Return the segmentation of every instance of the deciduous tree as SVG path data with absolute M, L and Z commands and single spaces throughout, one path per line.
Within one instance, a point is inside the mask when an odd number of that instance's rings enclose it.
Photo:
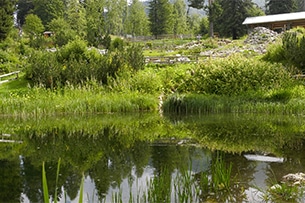
M 33 14 L 28 14 L 25 19 L 25 23 L 23 27 L 23 29 L 30 37 L 32 39 L 40 35 L 42 35 L 43 31 L 44 31 L 44 27 L 41 20 L 37 15 Z

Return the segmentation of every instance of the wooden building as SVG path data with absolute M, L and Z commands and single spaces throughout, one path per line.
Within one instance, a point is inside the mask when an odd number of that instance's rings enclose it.
M 290 13 L 271 15 L 253 17 L 249 17 L 244 20 L 243 25 L 247 25 L 248 29 L 252 29 L 256 27 L 265 27 L 272 30 L 280 32 L 283 31 L 288 30 L 295 27 L 305 27 L 305 12 L 298 12 L 294 13 Z

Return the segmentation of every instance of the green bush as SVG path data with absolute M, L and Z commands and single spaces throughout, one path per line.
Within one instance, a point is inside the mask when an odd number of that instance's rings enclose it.
M 100 54 L 99 50 L 95 48 L 88 48 L 85 41 L 79 40 L 75 40 L 70 42 L 66 45 L 59 49 L 54 53 L 49 52 L 35 51 L 28 57 L 28 65 L 26 69 L 26 77 L 31 80 L 37 85 L 41 85 L 52 88 L 61 85 L 71 84 L 74 85 L 83 84 L 89 81 L 93 80 L 107 85 L 109 77 L 116 78 L 117 73 L 121 70 L 138 70 L 144 68 L 144 59 L 141 48 L 133 47 L 129 50 L 118 50 L 105 55 Z
M 248 59 L 240 55 L 235 55 L 227 58 L 211 59 L 207 60 L 204 62 L 197 65 L 190 66 L 184 65 L 178 68 L 176 67 L 171 67 L 160 71 L 163 81 L 165 91 L 179 93 L 215 94 L 216 95 L 237 95 L 248 92 L 259 91 L 266 91 L 270 89 L 282 87 L 290 85 L 292 80 L 288 71 L 282 66 L 278 64 L 273 64 L 255 59 Z
M 87 45 L 85 41 L 78 39 L 73 41 L 72 41 L 67 44 L 61 49 L 59 50 L 58 54 L 58 58 L 60 62 L 63 62 L 71 60 L 76 60 L 80 61 L 85 58 L 85 54 L 87 51 Z
M 268 50 L 266 54 L 263 58 L 266 60 L 274 62 L 280 62 L 286 65 L 292 65 L 302 71 L 305 71 L 305 29 L 303 28 L 297 28 L 286 32 L 283 34 L 281 40 L 280 40 L 276 43 L 268 48 Z
M 111 49 L 116 50 L 123 50 L 124 46 L 124 43 L 123 39 L 119 38 L 115 38 L 111 43 Z
M 272 62 L 281 62 L 285 63 L 284 50 L 282 44 L 282 40 L 280 39 L 274 43 L 270 44 L 267 48 L 267 52 L 263 57 L 264 60 Z
M 285 85 L 291 81 L 289 72 L 286 71 L 281 65 L 277 64 L 272 64 L 254 59 L 248 59 L 240 55 L 236 55 L 223 59 L 210 60 L 200 66 L 200 68 L 194 72 L 194 76 L 191 78 L 192 83 L 196 88 L 197 92 L 205 93 L 209 94 L 228 95 L 236 95 L 245 92 L 250 91 L 267 90 L 275 87 L 279 87 Z
M 144 69 L 145 63 L 145 58 L 143 54 L 142 47 L 142 46 L 135 44 L 134 44 L 127 48 L 126 53 L 126 59 L 128 63 L 131 67 L 132 69 L 137 71 L 143 69 Z

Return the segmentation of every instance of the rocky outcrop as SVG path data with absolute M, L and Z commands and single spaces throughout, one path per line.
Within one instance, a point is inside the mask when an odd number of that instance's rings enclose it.
M 244 44 L 250 44 L 254 45 L 263 44 L 268 44 L 275 41 L 279 35 L 278 33 L 264 27 L 256 27 L 250 32 L 247 38 L 244 42 L 246 43 Z
M 273 31 L 263 27 L 257 27 L 256 29 L 255 27 L 241 46 L 234 46 L 230 48 L 226 49 L 223 48 L 223 46 L 233 42 L 229 40 L 226 40 L 226 43 L 222 43 L 219 39 L 218 45 L 220 46 L 216 49 L 213 49 L 205 51 L 200 53 L 201 56 L 214 57 L 225 57 L 236 53 L 257 54 L 262 54 L 266 53 L 268 45 L 276 40 L 279 36 L 279 34 Z
M 300 172 L 301 173 L 289 174 L 288 174 L 284 176 L 283 175 L 282 182 L 287 183 L 294 185 L 298 185 L 305 184 L 305 174 Z

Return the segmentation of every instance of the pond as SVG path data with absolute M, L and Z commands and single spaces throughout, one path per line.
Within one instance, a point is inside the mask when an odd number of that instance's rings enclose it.
M 0 145 L 0 202 L 43 202 L 42 166 L 44 162 L 49 195 L 52 201 L 57 196 L 59 202 L 79 202 L 79 197 L 84 202 L 268 202 L 286 201 L 293 202 L 304 202 L 302 186 L 292 186 L 282 185 L 281 181 L 284 176 L 291 173 L 305 172 L 305 118 L 295 115 L 223 114 L 178 116 L 147 113 L 134 115 L 123 114 L 64 116 L 37 118 L 1 118 L 0 127 L 1 140 Z M 275 188 L 276 184 L 280 185 L 281 190 L 271 191 L 271 187 Z

